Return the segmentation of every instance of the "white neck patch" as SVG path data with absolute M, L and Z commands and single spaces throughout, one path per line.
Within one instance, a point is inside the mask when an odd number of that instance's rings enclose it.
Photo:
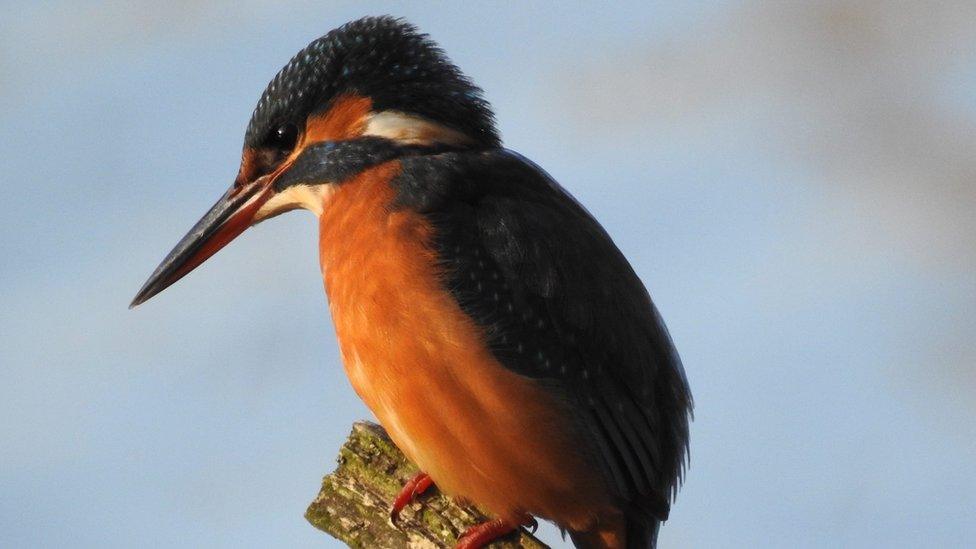
M 461 145 L 470 144 L 473 140 L 463 133 L 440 124 L 421 117 L 396 111 L 384 111 L 368 115 L 366 126 L 363 135 L 381 137 L 405 144 L 416 145 L 432 145 L 436 144 L 451 145 Z

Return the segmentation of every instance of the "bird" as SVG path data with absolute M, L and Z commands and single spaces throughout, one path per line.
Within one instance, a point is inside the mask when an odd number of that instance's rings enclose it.
M 261 95 L 245 131 L 241 163 L 233 184 L 162 261 L 131 302 L 134 308 L 176 282 L 253 225 L 293 209 L 307 209 L 318 217 L 320 266 L 343 365 L 352 386 L 396 444 L 422 472 L 408 482 L 392 506 L 391 517 L 433 483 L 444 494 L 475 505 L 491 518 L 459 535 L 458 548 L 480 547 L 542 519 L 555 523 L 576 547 L 638 549 L 655 548 L 661 523 L 666 520 L 686 471 L 693 401 L 684 369 L 662 318 L 633 268 L 597 220 L 540 166 L 503 146 L 492 109 L 481 91 L 428 35 L 400 17 L 373 16 L 347 22 L 308 44 L 275 75 Z

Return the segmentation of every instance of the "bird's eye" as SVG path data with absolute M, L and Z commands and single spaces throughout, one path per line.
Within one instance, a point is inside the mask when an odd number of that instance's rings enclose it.
M 276 149 L 283 151 L 289 151 L 295 148 L 298 136 L 298 131 L 296 126 L 292 124 L 283 124 L 272 131 L 268 138 L 268 145 Z

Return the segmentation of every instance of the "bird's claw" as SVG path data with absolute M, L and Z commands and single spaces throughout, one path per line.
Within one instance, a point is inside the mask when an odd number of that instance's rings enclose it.
M 467 529 L 458 539 L 455 549 L 479 549 L 485 547 L 494 541 L 515 531 L 521 526 L 531 529 L 529 534 L 534 534 L 538 526 L 538 520 L 527 514 L 520 524 L 513 524 L 501 519 L 495 519 L 475 525 Z
M 420 472 L 405 483 L 403 487 L 394 500 L 390 513 L 390 518 L 391 522 L 395 527 L 399 528 L 399 520 L 401 511 L 418 496 L 426 491 L 433 483 L 432 479 L 426 473 Z

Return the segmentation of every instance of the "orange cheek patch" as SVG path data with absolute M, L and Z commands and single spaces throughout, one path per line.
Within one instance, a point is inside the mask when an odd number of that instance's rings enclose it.
M 300 149 L 306 145 L 311 143 L 349 139 L 357 137 L 363 133 L 365 127 L 366 119 L 372 108 L 372 103 L 370 99 L 364 97 L 351 95 L 344 95 L 334 100 L 332 106 L 324 113 L 310 117 L 307 121 L 306 128 Z
M 351 95 L 337 97 L 326 112 L 309 117 L 306 123 L 306 127 L 300 141 L 287 157 L 282 160 L 275 156 L 275 150 L 245 148 L 236 182 L 239 187 L 271 172 L 273 178 L 278 176 L 287 169 L 308 145 L 320 142 L 353 139 L 363 134 L 368 116 L 372 108 L 372 102 L 368 98 Z

